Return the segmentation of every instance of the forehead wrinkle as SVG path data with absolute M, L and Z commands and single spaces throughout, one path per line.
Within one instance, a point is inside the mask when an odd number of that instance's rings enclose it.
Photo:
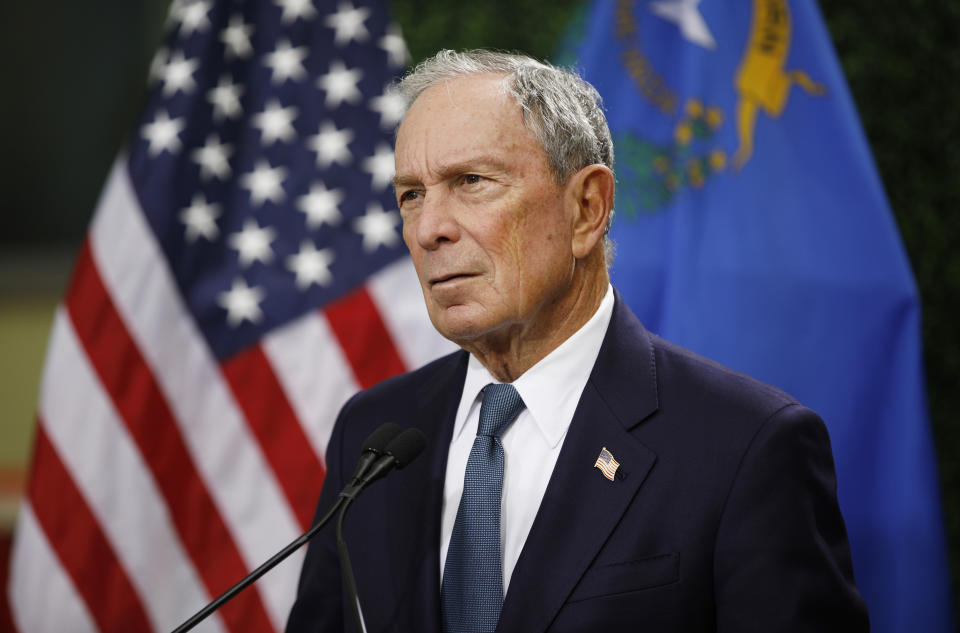
M 458 146 L 451 148 L 443 141 L 443 137 L 456 134 L 447 129 L 452 125 L 466 125 L 476 119 L 489 121 L 489 116 L 500 118 L 501 114 L 479 114 L 469 108 L 475 101 L 473 93 L 480 88 L 469 81 L 477 79 L 487 79 L 488 90 L 480 90 L 500 102 L 498 107 L 506 109 L 506 119 L 516 116 L 523 132 L 530 134 L 522 122 L 522 112 L 510 92 L 507 74 L 479 73 L 445 79 L 424 90 L 414 101 L 396 132 L 395 150 L 400 150 L 401 139 L 404 145 L 402 153 L 408 157 L 405 173 L 397 173 L 393 180 L 394 186 L 421 186 L 430 174 L 440 179 L 474 171 L 511 171 L 509 163 L 483 147 Z M 434 120 L 438 109 L 452 114 L 452 120 L 439 127 Z M 412 137 L 408 128 L 414 119 L 425 128 Z M 447 156 L 438 155 L 428 149 L 436 143 L 446 149 Z M 510 126 L 500 123 L 493 132 L 493 136 L 503 135 Z M 509 142 L 509 139 L 500 138 L 501 142 Z M 401 152 L 397 151 L 398 163 Z

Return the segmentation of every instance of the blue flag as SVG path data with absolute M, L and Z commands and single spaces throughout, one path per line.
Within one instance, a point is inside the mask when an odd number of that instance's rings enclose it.
M 952 631 L 948 569 L 933 448 L 927 416 L 921 354 L 919 298 L 908 261 L 822 18 L 814 2 L 687 0 L 603 0 L 595 3 L 572 31 L 560 62 L 577 64 L 603 95 L 616 149 L 618 185 L 613 237 L 617 245 L 612 280 L 647 327 L 668 339 L 788 391 L 821 414 L 830 430 L 837 469 L 840 501 L 850 537 L 857 582 L 868 603 L 874 632 Z

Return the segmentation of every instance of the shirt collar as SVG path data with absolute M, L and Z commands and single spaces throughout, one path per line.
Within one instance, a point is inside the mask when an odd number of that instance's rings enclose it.
M 564 437 L 600 350 L 613 311 L 614 297 L 610 284 L 597 310 L 581 328 L 513 382 L 539 430 L 550 447 L 555 447 Z M 469 360 L 460 404 L 453 432 L 454 441 L 462 433 L 473 407 L 480 403 L 480 392 L 487 384 L 500 382 L 471 354 Z

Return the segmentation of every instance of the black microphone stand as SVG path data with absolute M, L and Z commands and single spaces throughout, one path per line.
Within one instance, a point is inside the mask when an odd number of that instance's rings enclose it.
M 393 469 L 402 469 L 421 452 L 426 442 L 423 433 L 417 429 L 409 428 L 398 434 L 386 447 L 383 455 L 369 465 L 363 474 L 357 478 L 340 493 L 339 499 L 344 501 L 337 523 L 336 534 L 338 555 L 340 562 L 344 590 L 353 618 L 355 633 L 366 633 L 353 572 L 346 543 L 343 537 L 343 523 L 347 511 L 358 494 L 370 484 L 383 477 Z
M 344 497 L 339 497 L 334 505 L 323 518 L 303 534 L 289 544 L 244 578 L 207 605 L 175 629 L 172 633 L 184 633 L 192 629 L 212 613 L 270 570 L 307 542 L 329 521 L 344 502 Z
M 378 428 L 366 441 L 361 459 L 350 483 L 343 489 L 327 514 L 308 530 L 213 601 L 208 604 L 177 628 L 171 633 L 186 633 L 308 541 L 340 510 L 337 526 L 337 542 L 344 583 L 351 604 L 358 633 L 364 633 L 365 629 L 360 612 L 354 577 L 342 533 L 342 526 L 346 510 L 357 495 L 373 482 L 383 477 L 393 469 L 401 469 L 421 452 L 426 441 L 421 431 L 411 428 L 401 432 L 397 425 L 388 423 Z
M 352 568 L 347 547 L 342 531 L 344 519 L 348 508 L 354 500 L 354 496 L 344 496 L 340 498 L 345 501 L 339 515 L 336 530 L 337 547 L 342 575 L 342 581 L 347 601 L 350 605 L 354 621 L 355 633 L 367 633 L 361 612 L 359 600 Z

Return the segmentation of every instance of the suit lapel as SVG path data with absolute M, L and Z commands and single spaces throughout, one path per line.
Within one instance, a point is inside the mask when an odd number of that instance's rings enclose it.
M 632 436 L 628 431 L 657 409 L 656 373 L 652 346 L 645 331 L 617 294 L 614 313 L 595 366 L 579 403 L 537 515 L 512 576 L 497 630 L 535 632 L 546 630 L 629 506 L 656 460 L 656 455 Z M 619 462 L 622 475 L 611 482 L 593 465 L 605 446 Z
M 425 633 L 434 633 L 440 630 L 439 583 L 439 542 L 441 509 L 446 463 L 454 419 L 459 402 L 466 370 L 467 354 L 462 352 L 450 356 L 418 389 L 416 405 L 410 413 L 408 425 L 420 428 L 427 437 L 426 453 L 396 476 L 388 480 L 389 533 L 392 579 L 398 595 L 398 614 L 408 613 L 411 621 L 405 622 L 403 617 L 395 617 L 397 630 L 406 630 L 410 625 Z

